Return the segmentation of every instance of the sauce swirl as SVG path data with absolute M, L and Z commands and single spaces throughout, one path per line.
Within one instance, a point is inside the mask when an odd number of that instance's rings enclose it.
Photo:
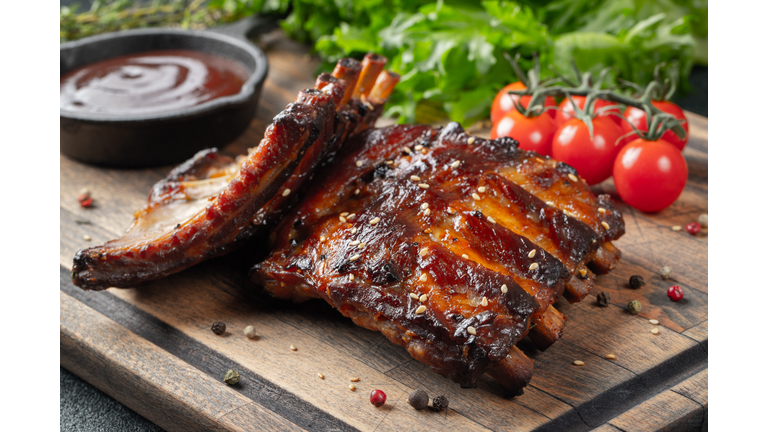
M 233 60 L 192 50 L 157 50 L 116 57 L 81 67 L 69 72 L 60 78 L 60 108 L 74 111 L 115 115 L 159 113 L 192 107 L 216 98 L 237 94 L 249 75 L 244 66 Z

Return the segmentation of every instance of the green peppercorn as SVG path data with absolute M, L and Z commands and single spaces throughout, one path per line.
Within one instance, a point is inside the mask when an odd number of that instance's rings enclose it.
M 240 378 L 240 374 L 235 370 L 231 369 L 226 372 L 224 379 L 224 382 L 228 384 L 229 385 L 233 385 L 238 383 Z
M 642 276 L 638 275 L 634 275 L 630 277 L 629 282 L 630 287 L 634 289 L 637 289 L 645 285 L 644 279 Z
M 627 308 L 630 314 L 635 315 L 637 315 L 642 309 L 641 303 L 637 300 L 633 300 L 628 303 Z

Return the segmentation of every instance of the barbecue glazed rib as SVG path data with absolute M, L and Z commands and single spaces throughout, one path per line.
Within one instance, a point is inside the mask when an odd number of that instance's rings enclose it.
M 271 235 L 272 255 L 252 269 L 250 278 L 277 297 L 300 301 L 319 296 L 362 327 L 382 332 L 392 342 L 405 347 L 413 357 L 465 387 L 472 386 L 485 371 L 513 392 L 523 388 L 531 378 L 532 362 L 514 345 L 527 334 L 543 350 L 561 336 L 565 318 L 551 305 L 562 295 L 572 302 L 582 300 L 591 290 L 596 273 L 613 269 L 621 253 L 610 243 L 624 233 L 623 219 L 608 196 L 594 196 L 572 167 L 518 148 L 511 138 L 489 140 L 468 136 L 456 122 L 441 128 L 408 125 L 366 131 L 350 140 L 332 163 L 322 169 L 302 202 L 292 210 Z
M 258 146 L 236 160 L 219 154 L 216 149 L 204 150 L 177 168 L 153 187 L 146 207 L 136 213 L 136 219 L 123 236 L 104 245 L 81 250 L 75 255 L 72 276 L 75 285 L 85 289 L 104 289 L 110 287 L 128 287 L 175 273 L 209 258 L 227 253 L 258 232 L 267 229 L 301 195 L 302 185 L 314 172 L 315 168 L 350 136 L 373 126 L 399 76 L 390 72 L 381 72 L 386 58 L 369 53 L 362 63 L 352 59 L 341 59 L 332 74 L 323 74 L 318 77 L 314 88 L 301 91 L 296 101 L 275 117 Z M 365 84 L 365 90 L 355 97 L 358 81 Z

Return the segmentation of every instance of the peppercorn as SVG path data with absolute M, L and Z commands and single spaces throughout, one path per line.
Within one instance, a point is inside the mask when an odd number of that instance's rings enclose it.
M 701 228 L 700 224 L 697 222 L 693 222 L 686 225 L 686 229 L 691 235 L 695 235 L 699 233 Z
M 240 374 L 235 370 L 231 369 L 226 372 L 224 379 L 224 382 L 229 385 L 233 385 L 238 383 L 240 378 Z
M 226 329 L 226 324 L 222 322 L 214 322 L 211 327 L 212 332 L 217 335 L 221 335 L 225 333 Z
M 422 389 L 417 389 L 410 393 L 407 401 L 413 408 L 417 410 L 421 410 L 428 406 L 429 400 L 428 394 Z
M 633 300 L 628 303 L 627 308 L 630 314 L 635 315 L 637 315 L 642 309 L 641 303 L 637 300 Z
M 87 208 L 91 206 L 93 202 L 89 192 L 85 192 L 80 194 L 77 198 L 77 199 L 79 203 L 82 207 Z
M 645 285 L 645 282 L 643 277 L 639 275 L 634 275 L 630 277 L 629 282 L 630 287 L 634 289 L 637 289 Z
M 668 280 L 670 277 L 671 272 L 671 268 L 667 266 L 662 266 L 659 270 L 660 275 L 663 280 Z
M 667 294 L 670 299 L 675 302 L 677 302 L 683 299 L 684 295 L 684 293 L 681 287 L 677 286 L 672 286 L 668 288 Z
M 708 225 L 708 214 L 704 213 L 700 215 L 699 214 L 698 221 L 701 227 L 705 227 L 705 229 Z
M 256 337 L 255 329 L 251 326 L 249 324 L 244 330 L 244 334 L 245 334 L 247 338 L 252 339 Z
M 610 293 L 606 292 L 602 292 L 597 295 L 597 301 L 598 305 L 602 307 L 606 307 L 610 305 L 611 302 Z
M 386 395 L 382 390 L 375 389 L 370 393 L 370 397 L 369 399 L 372 404 L 377 407 L 381 407 L 386 401 L 387 396 Z
M 447 409 L 449 405 L 449 402 L 447 397 L 443 395 L 439 395 L 433 399 L 432 404 L 433 409 L 439 412 Z

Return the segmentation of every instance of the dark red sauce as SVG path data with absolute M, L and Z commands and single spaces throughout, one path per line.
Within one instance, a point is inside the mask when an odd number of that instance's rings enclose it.
M 122 56 L 84 66 L 69 72 L 60 78 L 60 107 L 67 110 L 114 115 L 159 113 L 192 107 L 219 97 L 237 94 L 249 75 L 244 66 L 230 59 L 191 50 L 159 50 Z

